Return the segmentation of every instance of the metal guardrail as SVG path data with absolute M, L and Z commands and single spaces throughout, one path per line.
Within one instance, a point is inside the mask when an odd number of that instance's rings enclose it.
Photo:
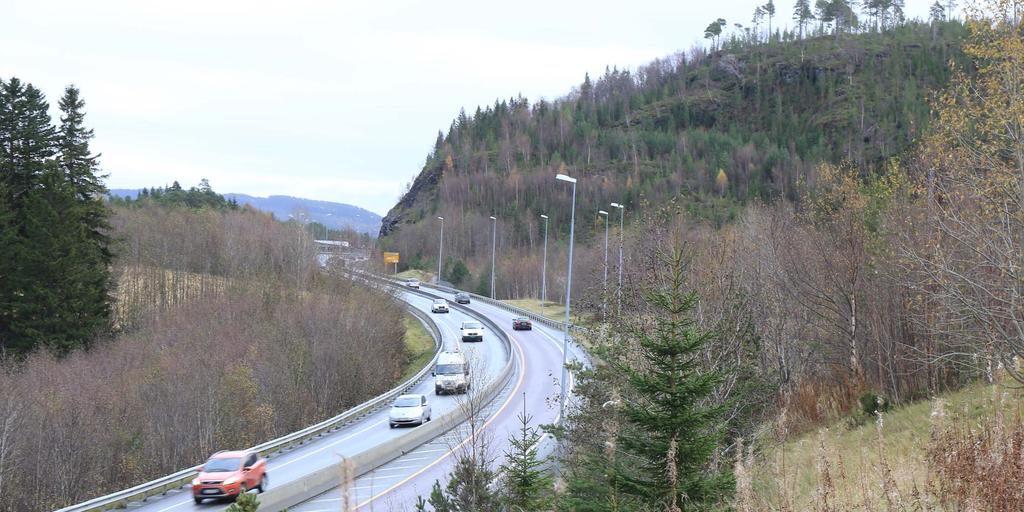
M 424 443 L 437 438 L 468 419 L 470 414 L 468 409 L 457 407 L 423 426 L 388 443 L 381 444 L 347 458 L 348 463 L 353 464 L 356 475 L 361 475 L 411 451 Z M 344 461 L 340 461 L 303 477 L 273 488 L 260 497 L 260 509 L 269 512 L 279 512 L 338 486 L 341 467 Z M 508 383 L 519 367 L 517 358 L 513 355 L 511 339 L 493 320 L 454 303 L 452 307 L 478 319 L 496 334 L 506 352 L 507 360 L 495 379 L 491 380 L 472 398 L 482 404 L 489 403 L 496 398 Z M 396 283 L 378 276 L 366 274 L 358 275 L 348 274 L 352 277 L 368 283 L 394 287 Z M 426 291 L 405 288 L 406 292 L 432 299 L 441 298 Z
M 443 346 L 443 341 L 438 327 L 429 316 L 409 306 L 409 311 L 428 327 L 435 341 L 435 354 L 431 361 L 412 377 L 391 390 L 354 407 L 338 415 L 306 428 L 260 444 L 249 449 L 268 457 L 272 454 L 300 445 L 338 429 L 376 410 L 382 405 L 413 387 L 428 374 Z M 198 465 L 160 478 L 120 491 L 61 509 L 56 512 L 85 512 L 102 511 L 125 508 L 129 502 L 144 501 L 151 497 L 164 494 L 170 490 L 178 489 L 190 483 L 198 473 Z

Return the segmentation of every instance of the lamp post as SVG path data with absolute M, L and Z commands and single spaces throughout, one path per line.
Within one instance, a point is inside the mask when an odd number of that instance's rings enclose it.
M 491 287 L 491 298 L 494 299 L 495 297 L 495 264 L 496 242 L 496 216 L 489 216 L 492 221 L 492 267 L 490 289 Z
M 540 306 L 541 310 L 541 315 L 544 316 L 544 304 L 546 300 L 546 270 L 547 248 L 548 223 L 549 219 L 545 213 L 540 216 L 544 221 L 544 247 L 543 252 L 542 275 L 541 302 Z
M 438 215 L 437 219 L 441 221 L 440 226 L 439 254 L 438 271 L 436 280 L 438 285 L 442 284 L 441 283 L 442 270 L 443 254 L 443 237 L 444 221 L 444 217 Z
M 607 318 L 607 289 L 608 267 L 608 212 L 603 210 L 599 210 L 599 215 L 603 216 L 603 222 L 605 225 L 604 263 L 603 288 L 602 317 Z
M 567 368 L 568 348 L 570 319 L 573 248 L 574 242 L 574 216 L 576 192 L 576 179 L 563 174 L 556 175 L 557 180 L 564 181 L 572 184 L 572 194 L 570 232 L 570 236 L 568 254 L 568 265 L 566 283 L 565 306 L 565 316 L 563 346 L 563 358 L 560 385 L 561 390 L 560 399 L 560 403 L 559 424 L 564 420 L 564 412 L 568 386 L 567 377 L 568 372 Z
M 623 261 L 623 255 L 624 233 L 623 229 L 624 225 L 624 205 L 612 202 L 611 206 L 620 209 L 620 240 L 618 264 L 618 276 L 617 299 L 617 313 L 621 313 L 621 295 L 622 283 Z

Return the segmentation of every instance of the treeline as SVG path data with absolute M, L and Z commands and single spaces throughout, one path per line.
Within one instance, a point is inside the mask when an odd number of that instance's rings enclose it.
M 23 354 L 40 346 L 62 352 L 86 345 L 106 332 L 109 322 L 111 282 L 109 268 L 112 257 L 107 226 L 108 212 L 102 201 L 106 191 L 99 174 L 98 160 L 88 145 L 94 133 L 84 125 L 84 103 L 77 88 L 68 85 L 59 103 L 61 114 L 59 125 L 51 122 L 48 103 L 40 90 L 15 78 L 0 80 L 0 350 Z
M 1020 2 L 993 0 L 968 9 L 966 63 L 950 67 L 951 83 L 928 103 L 935 116 L 913 150 L 869 176 L 854 162 L 816 166 L 816 182 L 799 187 L 796 200 L 748 204 L 733 221 L 721 226 L 695 215 L 686 197 L 643 207 L 627 236 L 624 298 L 586 340 L 595 354 L 593 369 L 581 369 L 575 404 L 556 433 L 565 442 L 561 464 L 565 485 L 545 494 L 561 510 L 593 511 L 636 510 L 794 509 L 792 498 L 784 495 L 793 473 L 786 467 L 767 484 L 779 488 L 759 496 L 748 472 L 763 449 L 841 418 L 851 425 L 876 420 L 881 439 L 883 411 L 889 406 L 938 395 L 975 381 L 994 382 L 1000 373 L 1024 383 L 1020 261 L 1024 259 L 1024 144 L 1016 134 L 1024 124 L 1024 45 Z M 994 475 L 1008 475 L 1003 457 L 1019 452 L 1011 440 L 1020 429 L 997 420 L 944 427 L 939 404 L 930 443 L 916 443 L 941 480 L 897 483 L 883 453 L 878 471 L 861 473 L 855 487 L 876 489 L 857 502 L 837 505 L 829 471 L 846 480 L 841 464 L 822 444 L 813 510 L 908 508 L 928 509 L 973 503 L 996 508 L 1020 498 Z M 573 307 L 599 321 L 602 302 L 616 303 L 614 284 L 605 295 L 593 248 L 585 250 L 580 299 Z M 695 293 L 680 300 L 664 291 L 678 288 Z M 454 482 L 466 482 L 466 464 L 451 475 Z M 1002 393 L 996 388 L 993 400 L 1000 411 Z M 736 477 L 733 490 L 720 485 Z
M 239 209 L 239 203 L 233 198 L 227 199 L 222 195 L 214 192 L 208 180 L 204 178 L 199 184 L 186 190 L 175 180 L 170 187 L 163 187 L 143 188 L 135 198 L 128 196 L 110 196 L 109 201 L 114 204 L 130 206 L 143 206 L 151 203 L 168 206 L 182 205 L 191 208 Z
M 930 125 L 929 94 L 946 86 L 951 74 L 950 62 L 962 62 L 964 27 L 959 21 L 887 23 L 883 32 L 870 30 L 837 40 L 822 36 L 787 42 L 739 41 L 715 52 L 700 48 L 653 62 L 634 71 L 610 69 L 597 81 L 587 77 L 570 95 L 552 102 L 515 98 L 459 115 L 445 133 L 440 133 L 423 170 L 383 222 L 381 244 L 428 268 L 436 267 L 438 214 L 446 218 L 445 253 L 463 261 L 474 276 L 489 271 L 489 215 L 499 218 L 499 246 L 518 261 L 540 251 L 541 213 L 552 215 L 551 237 L 563 242 L 568 236 L 569 189 L 554 185 L 553 174 L 562 171 L 579 178 L 577 237 L 592 241 L 603 229 L 596 212 L 617 201 L 633 212 L 683 195 L 692 214 L 719 225 L 736 220 L 745 203 L 783 198 L 797 203 L 802 185 L 815 185 L 819 164 L 849 162 L 862 174 L 878 173 L 890 159 L 905 154 Z M 513 281 L 499 284 L 503 297 L 527 287 L 529 283 Z M 512 268 L 505 268 L 498 278 L 521 275 Z
M 117 279 L 115 325 L 119 333 L 113 340 L 61 357 L 40 350 L 0 367 L 0 510 L 36 511 L 51 510 L 152 479 L 198 463 L 217 450 L 245 448 L 320 421 L 391 387 L 405 369 L 403 309 L 391 296 L 319 273 L 311 237 L 296 223 L 282 223 L 254 210 L 197 209 L 152 204 L 114 207 L 110 223 L 120 246 L 113 267 Z

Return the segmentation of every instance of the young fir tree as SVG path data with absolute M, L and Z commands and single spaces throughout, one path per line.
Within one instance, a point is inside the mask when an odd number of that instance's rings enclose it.
M 632 469 L 618 476 L 622 493 L 633 495 L 657 510 L 690 510 L 706 508 L 722 499 L 734 486 L 733 476 L 727 468 L 713 469 L 709 463 L 721 440 L 723 431 L 723 406 L 711 404 L 708 399 L 724 376 L 703 368 L 700 356 L 702 349 L 716 338 L 716 333 L 699 327 L 692 315 L 699 299 L 697 292 L 685 290 L 683 250 L 677 246 L 665 260 L 669 275 L 665 286 L 647 293 L 646 301 L 654 308 L 653 326 L 629 333 L 636 339 L 639 350 L 630 363 L 618 361 L 613 364 L 627 377 L 623 398 L 618 406 L 624 423 L 617 441 L 619 450 L 633 462 Z
M 537 458 L 535 446 L 542 436 L 537 429 L 529 425 L 532 418 L 526 414 L 524 395 L 524 410 L 518 417 L 520 421 L 519 433 L 509 440 L 510 446 L 506 454 L 506 459 L 501 468 L 503 475 L 503 482 L 500 497 L 504 510 L 516 511 L 548 510 L 552 503 L 553 478 L 544 468 L 545 460 Z
M 479 455 L 475 456 L 468 452 L 459 455 L 446 487 L 442 490 L 440 483 L 435 481 L 430 497 L 427 502 L 437 512 L 487 511 L 498 510 L 499 501 L 497 495 L 489 487 L 496 475 L 485 458 Z

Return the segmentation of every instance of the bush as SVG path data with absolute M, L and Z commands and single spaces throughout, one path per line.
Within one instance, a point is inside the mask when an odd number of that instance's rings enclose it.
M 259 501 L 254 494 L 247 493 L 239 496 L 236 501 L 227 508 L 225 512 L 257 512 L 259 505 Z
M 885 412 L 889 410 L 890 404 L 886 398 L 872 391 L 867 391 L 862 394 L 859 399 L 861 405 L 861 409 L 864 414 L 868 416 L 875 416 L 880 412 Z

